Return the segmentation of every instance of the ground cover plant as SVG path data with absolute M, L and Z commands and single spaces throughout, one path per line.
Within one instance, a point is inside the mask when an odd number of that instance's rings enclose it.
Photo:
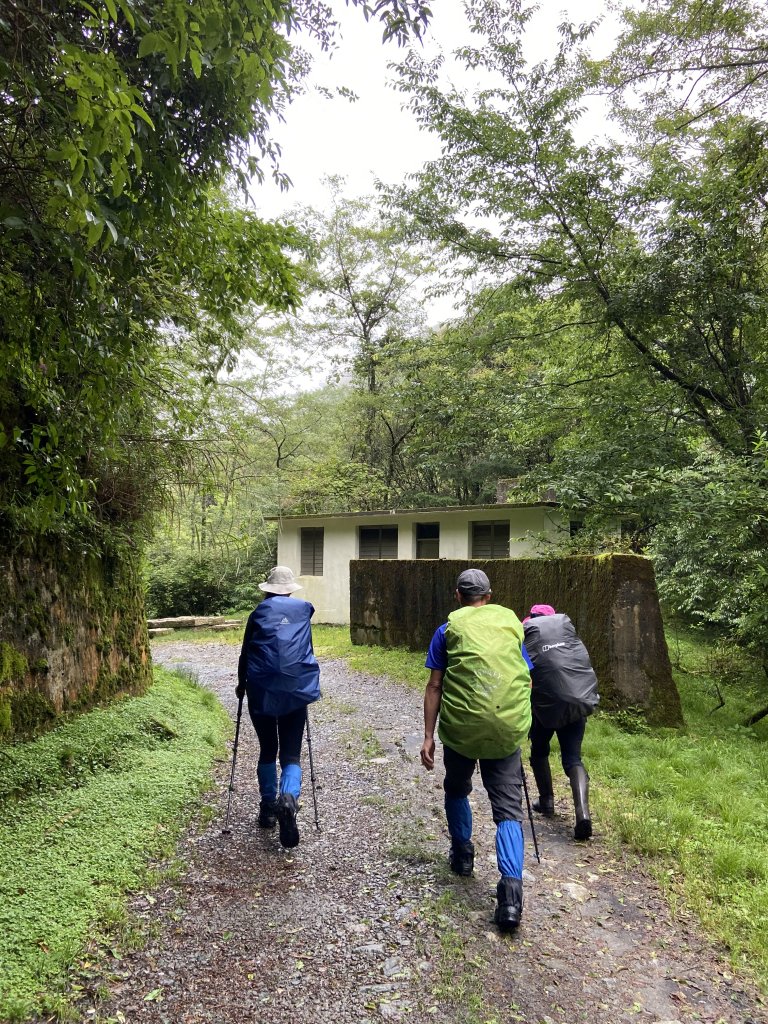
M 188 678 L 156 668 L 154 684 L 146 694 L 81 715 L 35 741 L 0 750 L 0 962 L 0 1020 L 24 1020 L 33 1013 L 50 1012 L 67 1013 L 66 1000 L 56 994 L 71 963 L 91 935 L 94 923 L 116 924 L 124 917 L 124 893 L 151 881 L 147 859 L 171 853 L 194 797 L 210 784 L 212 760 L 223 752 L 230 721 L 216 698 Z
M 715 644 L 685 633 L 670 645 L 677 666 L 676 677 L 687 725 L 684 730 L 646 730 L 639 724 L 597 715 L 587 729 L 583 754 L 594 779 L 595 814 L 616 837 L 640 855 L 659 880 L 672 903 L 693 909 L 706 928 L 728 946 L 733 962 L 768 987 L 768 726 L 763 722 L 749 729 L 741 725 L 757 700 L 750 682 L 748 661 L 731 658 L 731 671 L 746 670 L 743 677 L 719 679 Z

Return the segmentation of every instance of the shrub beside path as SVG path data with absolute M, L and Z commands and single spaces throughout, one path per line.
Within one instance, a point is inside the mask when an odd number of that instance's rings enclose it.
M 256 745 L 245 709 L 230 823 L 232 835 L 222 836 L 230 764 L 220 764 L 213 820 L 201 831 L 190 831 L 178 850 L 184 867 L 178 879 L 135 899 L 132 911 L 146 923 L 147 945 L 113 962 L 111 974 L 90 983 L 105 982 L 111 992 L 90 1011 L 91 1019 L 159 1024 L 219 1024 L 249 1021 L 267 1024 L 375 1024 L 383 1019 L 423 1024 L 436 1020 L 474 1024 L 689 1024 L 767 1024 L 765 1005 L 751 984 L 734 977 L 727 960 L 685 916 L 673 919 L 654 882 L 628 857 L 618 857 L 601 837 L 600 821 L 589 845 L 572 842 L 572 810 L 562 788 L 553 821 L 536 821 L 543 863 L 536 864 L 527 824 L 524 923 L 515 936 L 500 937 L 492 922 L 496 879 L 493 825 L 478 774 L 473 798 L 477 856 L 475 878 L 455 879 L 444 862 L 448 844 L 442 808 L 441 771 L 428 776 L 420 766 L 421 697 L 404 686 L 350 671 L 341 661 L 322 663 L 323 700 L 310 710 L 322 830 L 315 831 L 306 753 L 300 847 L 290 853 L 281 849 L 276 833 L 257 829 Z M 170 642 L 155 650 L 156 662 L 193 671 L 234 715 L 236 647 Z

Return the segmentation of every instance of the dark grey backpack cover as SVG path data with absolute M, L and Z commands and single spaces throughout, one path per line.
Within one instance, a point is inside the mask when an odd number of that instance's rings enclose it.
M 537 616 L 524 623 L 525 646 L 534 667 L 531 672 L 532 682 L 532 710 L 537 720 L 546 728 L 558 729 L 592 713 L 599 702 L 597 678 L 584 645 L 579 638 L 569 617 L 565 613 L 547 616 Z

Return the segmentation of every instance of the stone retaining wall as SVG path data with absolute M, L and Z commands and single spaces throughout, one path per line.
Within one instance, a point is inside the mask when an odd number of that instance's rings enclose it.
M 151 668 L 142 588 L 137 555 L 100 555 L 87 547 L 39 546 L 35 551 L 0 556 L 0 742 L 32 734 L 54 721 L 63 711 L 85 708 L 120 691 L 139 692 L 151 681 Z

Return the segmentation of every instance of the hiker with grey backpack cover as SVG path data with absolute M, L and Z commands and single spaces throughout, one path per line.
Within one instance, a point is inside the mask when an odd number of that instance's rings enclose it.
M 533 805 L 533 809 L 547 817 L 554 816 L 554 794 L 549 759 L 551 738 L 557 734 L 563 769 L 570 782 L 575 810 L 574 837 L 578 840 L 588 840 L 592 834 L 592 823 L 589 805 L 589 776 L 582 762 L 581 749 L 587 719 L 599 702 L 597 678 L 585 647 L 567 614 L 558 614 L 551 605 L 534 605 L 523 623 L 526 650 L 532 663 L 531 676 L 532 684 L 531 697 L 532 713 L 530 762 L 540 797 Z

